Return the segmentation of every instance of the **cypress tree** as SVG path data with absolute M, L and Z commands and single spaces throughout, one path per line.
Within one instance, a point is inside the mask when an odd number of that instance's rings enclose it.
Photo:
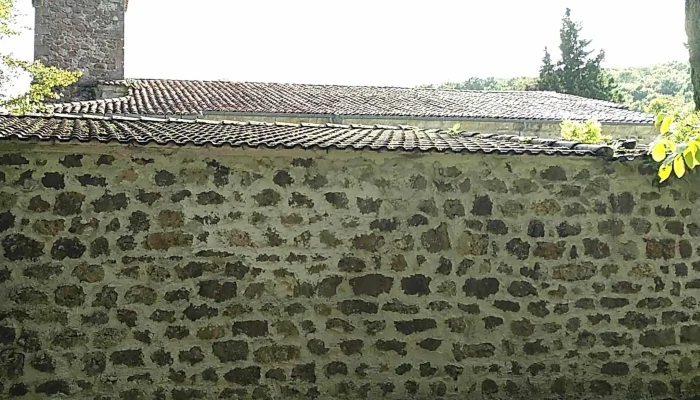
M 554 66 L 549 53 L 546 48 L 540 73 L 540 78 L 538 86 L 541 90 L 548 90 L 590 98 L 604 100 L 622 102 L 622 97 L 612 79 L 603 69 L 601 65 L 605 58 L 605 54 L 602 50 L 592 58 L 593 50 L 587 50 L 592 41 L 580 38 L 581 24 L 571 19 L 571 10 L 567 8 L 562 21 L 562 26 L 560 30 L 560 44 L 561 60 Z

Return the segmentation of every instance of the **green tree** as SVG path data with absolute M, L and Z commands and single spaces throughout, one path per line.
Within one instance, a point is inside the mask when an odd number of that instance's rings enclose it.
M 611 101 L 622 102 L 623 98 L 619 92 L 612 78 L 603 69 L 601 65 L 605 58 L 605 53 L 601 50 L 592 58 L 593 51 L 587 49 L 592 41 L 583 39 L 579 36 L 582 29 L 581 23 L 571 20 L 571 10 L 567 8 L 562 21 L 562 26 L 560 30 L 560 44 L 561 60 L 554 66 L 549 53 L 545 48 L 545 54 L 538 84 L 539 90 L 548 90 L 590 98 Z
M 44 109 L 43 101 L 48 98 L 59 98 L 54 89 L 68 86 L 76 82 L 80 76 L 79 72 L 67 71 L 44 65 L 40 61 L 29 62 L 15 58 L 12 54 L 5 54 L 0 51 L 0 109 L 23 112 L 39 109 Z M 21 32 L 17 26 L 17 19 L 18 15 L 15 6 L 15 0 L 0 0 L 0 42 L 8 37 L 17 35 Z M 32 80 L 28 91 L 16 96 L 2 95 L 8 89 L 12 81 L 23 74 L 28 74 Z

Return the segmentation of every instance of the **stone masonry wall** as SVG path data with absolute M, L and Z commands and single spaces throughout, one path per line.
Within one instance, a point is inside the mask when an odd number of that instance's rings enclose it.
M 126 0 L 33 0 L 35 8 L 35 58 L 48 65 L 83 73 L 79 83 L 84 84 L 95 84 L 97 80 L 112 80 L 124 78 L 124 31 Z
M 6 145 L 0 156 L 0 398 L 66 395 L 73 399 L 409 399 L 680 398 L 700 394 L 700 263 L 697 256 L 700 231 L 697 183 L 656 188 L 640 163 L 611 163 L 592 158 L 532 156 L 430 155 L 367 152 L 149 148 L 111 145 Z

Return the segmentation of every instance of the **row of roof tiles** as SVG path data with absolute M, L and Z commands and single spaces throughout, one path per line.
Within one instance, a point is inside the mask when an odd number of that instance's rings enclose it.
M 463 119 L 478 119 L 556 121 L 594 119 L 606 123 L 653 124 L 653 117 L 619 104 L 552 92 L 534 91 L 469 91 L 389 87 L 292 84 L 216 81 L 170 80 L 156 80 L 142 79 L 103 82 L 103 87 L 126 88 L 126 96 L 105 99 L 52 105 L 53 112 L 60 113 L 123 114 L 152 115 L 197 115 L 212 113 L 361 116 Z
M 108 142 L 165 145 L 221 146 L 267 148 L 335 149 L 389 151 L 507 154 L 590 156 L 631 159 L 645 154 L 643 148 L 620 152 L 607 145 L 589 145 L 576 142 L 551 139 L 525 138 L 513 135 L 499 135 L 468 132 L 450 132 L 442 130 L 425 130 L 408 126 L 315 124 L 299 124 L 198 120 L 166 119 L 141 117 L 47 114 L 28 114 L 22 115 L 0 114 L 0 139 L 11 140 L 51 141 Z

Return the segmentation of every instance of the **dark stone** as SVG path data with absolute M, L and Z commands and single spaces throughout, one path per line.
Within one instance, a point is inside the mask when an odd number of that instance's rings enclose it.
M 631 214 L 633 211 L 636 204 L 632 193 L 628 192 L 624 192 L 617 195 L 613 194 L 609 195 L 609 200 L 613 213 L 622 214 Z
M 100 198 L 90 203 L 93 205 L 95 213 L 101 213 L 105 212 L 110 213 L 116 211 L 125 209 L 128 205 L 128 199 L 125 193 L 120 193 L 112 195 L 106 191 Z
M 249 337 L 264 337 L 268 335 L 268 322 L 260 320 L 253 320 L 251 321 L 234 321 L 232 328 L 232 333 L 234 336 L 243 334 Z
M 406 295 L 414 295 L 421 296 L 431 294 L 430 285 L 432 278 L 420 274 L 416 274 L 408 277 L 402 278 L 401 285 L 402 289 Z
M 28 208 L 30 211 L 39 212 L 45 212 L 49 210 L 50 208 L 50 203 L 47 202 L 40 197 L 42 196 L 35 196 L 30 199 L 29 203 Z
M 64 175 L 60 173 L 56 172 L 46 172 L 41 180 L 43 187 L 59 190 L 65 188 L 65 184 Z
M 602 297 L 600 300 L 600 304 L 603 308 L 610 309 L 620 308 L 625 306 L 629 304 L 629 300 L 625 298 Z
M 166 301 L 170 303 L 183 300 L 187 301 L 189 300 L 189 296 L 190 294 L 188 290 L 184 288 L 180 288 L 182 289 L 173 290 L 165 293 L 164 298 Z
M 293 192 L 289 200 L 288 204 L 293 207 L 312 208 L 314 207 L 314 202 L 308 197 L 302 194 L 297 192 Z M 276 205 L 279 200 L 279 194 L 273 191 L 277 196 L 277 200 L 272 204 L 267 205 Z M 268 193 L 268 196 L 272 196 L 273 200 L 275 197 L 270 193 Z M 264 206 L 259 202 L 258 203 L 260 206 Z M 271 190 L 266 188 L 263 192 L 266 190 Z
M 197 195 L 196 202 L 201 205 L 217 205 L 222 204 L 225 200 L 224 196 L 216 192 L 212 191 L 208 191 L 206 192 L 202 192 Z
M 142 351 L 138 349 L 128 350 L 116 351 L 111 354 L 109 358 L 111 362 L 115 365 L 122 365 L 132 367 L 144 366 L 143 355 Z
M 444 202 L 443 207 L 444 213 L 447 218 L 452 219 L 465 216 L 465 209 L 463 205 L 460 200 L 456 199 L 449 199 Z
M 237 294 L 237 286 L 236 282 L 221 282 L 217 280 L 207 280 L 199 283 L 199 295 L 206 298 L 212 299 L 216 302 L 221 302 L 233 299 Z
M 173 359 L 171 354 L 167 352 L 163 349 L 159 349 L 154 352 L 149 358 L 157 365 L 162 367 L 168 365 L 173 365 Z
M 300 364 L 296 365 L 292 368 L 291 377 L 294 380 L 298 380 L 303 382 L 314 383 L 316 382 L 316 375 L 315 370 L 316 366 L 315 363 L 309 363 L 305 364 Z
M 676 215 L 676 210 L 669 206 L 664 207 L 662 206 L 656 206 L 655 209 L 655 214 L 660 217 L 675 217 Z
M 466 344 L 462 345 L 454 342 L 452 353 L 455 359 L 455 361 L 460 362 L 467 358 L 490 358 L 494 356 L 495 352 L 495 346 L 489 343 L 473 344 Z
M 40 242 L 21 234 L 12 234 L 2 238 L 2 245 L 5 258 L 11 261 L 31 260 L 35 260 L 44 255 L 44 244 Z
M 258 383 L 261 376 L 261 371 L 260 367 L 254 366 L 248 367 L 238 367 L 234 368 L 228 372 L 224 375 L 224 379 L 229 382 L 244 386 L 252 385 Z
M 419 310 L 418 306 L 406 304 L 396 299 L 383 305 L 382 308 L 383 311 L 394 312 L 402 314 L 418 314 Z
M 431 253 L 438 253 L 449 250 L 451 248 L 451 244 L 447 228 L 447 224 L 441 223 L 437 228 L 431 229 L 421 234 L 421 239 L 422 243 L 426 250 Z
M 543 300 L 535 302 L 529 303 L 527 309 L 529 313 L 535 316 L 543 318 L 547 316 L 550 312 L 547 307 L 547 302 Z
M 346 194 L 343 192 L 329 192 L 324 195 L 326 201 L 332 205 L 337 209 L 347 209 L 348 207 L 349 201 Z
M 672 346 L 676 344 L 675 330 L 672 328 L 661 330 L 649 330 L 642 333 L 639 339 L 639 342 L 642 346 L 652 348 L 657 348 L 661 347 Z
M 378 311 L 378 307 L 377 303 L 369 302 L 357 299 L 352 300 L 345 300 L 338 303 L 338 310 L 345 315 L 360 314 L 358 313 L 376 314 Z
M 212 344 L 212 353 L 222 362 L 234 362 L 243 361 L 248 359 L 249 350 L 247 342 L 240 340 L 229 340 L 227 341 L 216 342 Z
M 395 321 L 394 324 L 397 331 L 407 335 L 425 331 L 437 328 L 437 322 L 433 319 L 416 319 L 412 320 L 400 321 Z
M 515 257 L 519 260 L 526 260 L 529 256 L 530 248 L 530 244 L 518 238 L 514 238 L 509 241 L 506 245 L 506 249 L 510 255 Z
M 370 234 L 365 234 L 357 236 L 352 240 L 353 248 L 356 249 L 363 250 L 371 252 L 378 252 L 385 244 L 385 240 L 383 236 L 374 233 Z
M 349 283 L 352 288 L 355 295 L 364 295 L 376 297 L 383 293 L 389 293 L 393 285 L 393 278 L 378 274 L 371 274 L 350 279 Z
M 584 249 L 584 254 L 591 257 L 595 259 L 599 259 L 606 258 L 610 256 L 610 249 L 608 245 L 598 239 L 594 238 L 587 238 L 583 239 Z
M 500 220 L 489 220 L 487 223 L 487 231 L 493 234 L 504 235 L 506 234 L 510 231 L 504 221 Z
M 317 288 L 318 292 L 318 295 L 324 297 L 329 298 L 336 295 L 337 287 L 342 283 L 343 279 L 341 276 L 331 276 L 327 277 L 320 281 Z
M 324 373 L 326 377 L 330 377 L 336 375 L 347 375 L 348 371 L 347 366 L 345 363 L 338 361 L 333 361 L 324 366 Z
M 73 285 L 61 285 L 63 286 L 58 286 L 54 293 L 55 295 L 55 301 L 57 305 L 73 308 L 78 307 L 84 304 L 86 296 L 81 286 Z
M 509 286 L 507 290 L 510 295 L 517 297 L 537 296 L 538 293 L 536 288 L 530 283 L 526 281 L 513 281 Z
M 168 171 L 164 170 L 160 170 L 156 172 L 154 179 L 157 186 L 170 186 L 174 184 L 176 180 L 176 176 L 172 173 Z
M 543 180 L 554 181 L 567 181 L 567 176 L 565 171 L 562 167 L 558 166 L 551 166 L 541 172 L 540 176 Z
M 534 333 L 535 329 L 535 325 L 531 321 L 526 318 L 510 322 L 510 329 L 512 333 L 518 336 L 525 337 L 529 337 Z
M 325 344 L 322 340 L 318 339 L 311 339 L 307 344 L 307 348 L 309 352 L 315 355 L 322 355 L 326 354 L 329 350 L 325 345 Z
M 366 267 L 366 263 L 361 259 L 356 257 L 348 256 L 344 256 L 339 260 L 337 265 L 340 272 L 362 272 Z
M 485 299 L 492 295 L 494 295 L 499 292 L 500 282 L 495 278 L 482 278 L 484 279 L 468 278 L 462 288 L 467 297 L 475 297 L 478 299 Z
M 536 341 L 530 342 L 524 344 L 523 349 L 524 353 L 528 355 L 545 354 L 549 352 L 549 347 L 542 344 L 542 339 L 537 339 Z
M 676 249 L 675 240 L 671 239 L 644 239 L 646 243 L 646 255 L 648 259 L 655 260 L 662 259 L 667 260 L 675 258 Z
M 474 201 L 473 206 L 471 213 L 476 216 L 490 216 L 492 213 L 493 204 L 489 196 L 487 194 L 482 196 L 476 196 Z
M 189 336 L 190 336 L 190 330 L 188 327 L 179 325 L 169 325 L 165 330 L 165 337 L 172 340 L 181 340 Z M 165 312 L 166 317 L 167 319 L 167 312 Z
M 404 356 L 407 354 L 406 347 L 406 343 L 394 339 L 388 340 L 383 340 L 379 339 L 375 344 L 376 349 L 380 351 L 393 351 L 400 355 Z
M 561 259 L 566 248 L 566 242 L 561 241 L 556 243 L 548 242 L 537 242 L 536 248 L 533 252 L 534 256 L 548 260 L 552 260 Z
M 170 198 L 173 203 L 177 203 L 182 201 L 192 195 L 191 191 L 184 189 L 186 190 L 182 190 L 178 191 L 171 195 L 171 198 Z
M 50 380 L 37 385 L 34 392 L 49 395 L 55 395 L 59 394 L 70 395 L 71 393 L 70 386 L 68 382 L 64 380 Z
M 62 158 L 59 162 L 59 163 L 65 167 L 69 168 L 82 167 L 82 161 L 83 155 L 79 154 L 73 154 L 71 155 L 67 155 Z
M 362 350 L 364 346 L 364 342 L 358 338 L 354 340 L 345 340 L 340 342 L 339 346 L 343 354 L 347 356 L 355 354 L 361 354 Z
M 398 218 L 395 217 L 390 219 L 381 219 L 375 220 L 370 223 L 370 229 L 377 230 L 381 232 L 390 232 L 394 231 L 399 227 L 400 223 Z
M 482 318 L 482 319 L 487 330 L 492 329 L 498 326 L 503 325 L 504 321 L 502 318 L 493 316 L 489 316 Z
M 646 328 L 650 325 L 654 325 L 657 322 L 655 317 L 642 314 L 632 311 L 626 313 L 625 317 L 619 319 L 620 324 L 630 329 L 634 329 L 641 330 Z
M 368 198 L 361 198 L 357 197 L 356 202 L 357 206 L 361 214 L 370 214 L 379 212 L 381 206 L 383 201 L 382 199 Z
M 194 346 L 188 350 L 179 352 L 178 358 L 181 363 L 188 363 L 192 366 L 198 364 L 204 360 L 205 356 L 202 350 L 199 346 Z
M 672 305 L 671 299 L 663 297 L 653 298 L 655 297 L 651 297 L 642 299 L 635 305 L 639 308 L 655 309 L 668 307 Z
M 83 194 L 75 192 L 63 192 L 56 195 L 56 200 L 54 206 L 54 214 L 61 216 L 65 216 L 74 215 L 80 214 L 85 196 Z
M 159 200 L 162 196 L 160 193 L 156 192 L 147 192 L 140 188 L 136 196 L 135 195 L 136 199 L 142 203 L 152 206 L 155 202 Z
M 565 237 L 576 236 L 580 234 L 582 230 L 581 224 L 569 224 L 568 222 L 564 222 L 559 224 L 556 229 L 559 237 Z
M 700 344 L 700 325 L 690 325 L 688 326 L 681 326 L 680 337 L 680 342 L 690 344 Z
M 495 300 L 494 303 L 494 307 L 495 307 L 500 310 L 507 312 L 519 312 L 520 310 L 520 305 L 519 303 L 506 300 Z
M 81 185 L 86 187 L 90 186 L 95 187 L 105 187 L 107 184 L 105 177 L 98 176 L 94 176 L 90 174 L 83 174 L 85 175 L 80 175 L 76 177 L 78 181 Z
M 150 223 L 148 215 L 144 212 L 139 210 L 132 213 L 129 218 L 130 225 L 128 227 L 129 230 L 135 233 L 143 232 L 147 232 L 150 228 Z
M 53 358 L 47 353 L 42 353 L 35 354 L 35 355 L 30 361 L 31 366 L 38 371 L 46 373 L 50 373 L 54 372 L 55 368 L 55 362 Z
M 185 316 L 192 321 L 195 321 L 204 318 L 209 318 L 214 317 L 218 315 L 218 309 L 209 306 L 204 304 L 197 306 L 190 304 L 184 311 Z
M 527 232 L 528 236 L 535 238 L 544 237 L 545 235 L 545 226 L 543 222 L 538 220 L 531 220 L 528 225 L 528 228 Z
M 685 231 L 685 226 L 683 222 L 679 221 L 668 221 L 665 225 L 666 230 L 670 233 L 675 235 L 682 236 L 684 235 Z
M 11 166 L 18 166 L 25 165 L 29 164 L 29 160 L 19 153 L 7 153 L 0 156 L 0 165 Z
M 261 347 L 254 351 L 253 355 L 256 362 L 265 363 L 280 363 L 301 358 L 300 357 L 300 347 L 289 345 L 272 345 Z

